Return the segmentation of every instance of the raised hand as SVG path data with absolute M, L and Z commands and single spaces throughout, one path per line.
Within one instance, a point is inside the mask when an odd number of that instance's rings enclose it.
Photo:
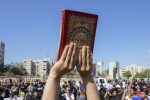
M 57 63 L 54 64 L 51 70 L 48 78 L 46 84 L 43 95 L 42 100 L 58 100 L 58 96 L 57 94 L 59 93 L 59 89 L 60 79 L 63 75 L 69 72 L 74 69 L 77 59 L 78 55 L 78 52 L 77 47 L 75 43 L 70 43 L 68 46 L 67 44 L 60 59 Z
M 92 59 L 91 52 L 89 46 L 83 46 L 82 50 L 79 54 L 78 61 L 76 66 L 79 73 L 82 79 L 86 89 L 87 100 L 100 100 L 97 88 L 95 83 L 91 72 L 92 66 Z
M 55 64 L 54 65 L 51 70 L 51 74 L 52 72 L 53 74 L 58 76 L 59 77 L 60 77 L 65 74 L 69 72 L 74 69 L 77 59 L 78 52 L 77 49 L 77 45 L 76 44 L 71 42 L 68 46 L 67 44 L 66 46 L 61 57 L 59 61 Z
M 79 54 L 78 61 L 76 67 L 77 65 L 77 69 L 79 73 L 81 76 L 82 77 L 84 77 L 90 74 L 91 74 L 92 63 L 92 59 L 91 52 L 89 46 L 83 46 L 82 50 Z

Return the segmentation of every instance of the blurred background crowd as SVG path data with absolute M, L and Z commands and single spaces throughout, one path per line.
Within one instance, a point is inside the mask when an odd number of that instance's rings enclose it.
M 100 98 L 100 100 L 150 100 L 150 83 L 149 79 L 146 80 L 142 79 L 136 80 L 138 79 L 133 79 L 129 80 L 125 79 L 121 80 L 108 80 L 107 82 L 103 82 L 105 81 L 101 79 L 101 80 L 95 78 L 95 83 L 97 84 L 97 88 L 99 92 Z M 42 80 L 38 80 L 25 81 L 24 79 L 20 78 L 16 80 L 8 79 L 0 82 L 0 100 L 6 100 L 3 98 L 8 98 L 16 100 L 41 100 L 44 88 L 46 81 Z M 59 96 L 59 100 L 86 100 L 86 90 L 81 78 L 78 82 L 77 80 L 73 80 L 69 79 L 70 80 L 64 80 L 61 82 L 60 89 L 58 94 Z M 16 99 L 19 98 L 21 99 Z

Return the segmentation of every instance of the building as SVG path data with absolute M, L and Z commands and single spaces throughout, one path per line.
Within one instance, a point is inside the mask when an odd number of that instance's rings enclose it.
M 22 64 L 26 70 L 28 74 L 29 75 L 44 76 L 48 75 L 50 70 L 52 66 L 52 60 L 49 58 L 43 58 L 45 59 L 34 60 L 36 61 L 30 60 L 24 60 L 23 59 Z
M 128 65 L 126 68 L 126 70 L 131 72 L 132 75 L 135 75 L 136 73 L 140 73 L 144 71 L 145 69 L 149 69 L 143 66 L 138 66 L 134 64 L 130 64 L 132 65 Z
M 128 72 L 127 71 L 125 68 L 121 68 L 123 69 L 120 69 L 120 77 L 123 78 L 124 77 L 124 73 Z
M 5 44 L 2 42 L 0 42 L 0 65 L 2 65 L 3 67 L 4 63 L 4 58 L 5 48 Z
M 22 63 L 23 67 L 25 68 L 27 73 L 29 76 L 34 75 L 35 75 L 35 65 L 33 61 L 31 60 L 23 60 Z
M 103 68 L 104 63 L 102 61 L 98 61 L 96 64 L 96 71 L 100 73 L 101 74 L 102 74 Z
M 143 66 L 139 66 L 134 64 L 131 64 L 129 65 L 124 68 L 120 69 L 120 73 L 121 77 L 124 77 L 123 74 L 128 71 L 130 71 L 132 75 L 132 78 L 136 73 L 140 73 L 146 70 L 146 69 L 150 69 L 148 68 Z
M 45 76 L 49 74 L 50 68 L 51 66 L 50 59 L 41 59 L 43 60 L 38 60 L 34 61 L 36 69 L 36 76 Z
M 109 65 L 109 78 L 112 79 L 120 79 L 119 66 L 119 62 L 113 61 L 115 62 L 110 62 Z

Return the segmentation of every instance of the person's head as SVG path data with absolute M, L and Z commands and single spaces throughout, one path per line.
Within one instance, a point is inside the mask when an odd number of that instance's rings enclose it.
M 149 91 L 146 89 L 142 89 L 141 91 L 141 95 L 142 99 L 148 98 L 146 97 L 149 95 Z
M 99 91 L 100 96 L 101 95 L 105 95 L 106 91 L 106 89 L 105 88 L 101 88 Z
M 38 83 L 38 86 L 42 86 L 42 82 L 40 80 Z
M 17 86 L 17 83 L 15 82 L 13 82 L 13 86 Z
M 73 83 L 76 84 L 76 82 L 77 81 L 73 80 Z
M 144 79 L 141 79 L 141 82 L 144 83 L 145 82 Z
M 33 95 L 37 97 L 38 95 L 38 90 L 35 89 L 33 92 Z
M 122 91 L 122 90 L 120 85 L 116 85 L 116 87 L 119 93 Z
M 134 83 L 135 81 L 135 79 L 131 79 L 133 80 L 130 82 Z
M 67 85 L 65 88 L 65 92 L 68 93 L 70 93 L 70 87 Z
M 113 96 L 117 96 L 118 92 L 119 91 L 115 88 L 114 87 L 111 91 L 111 95 Z

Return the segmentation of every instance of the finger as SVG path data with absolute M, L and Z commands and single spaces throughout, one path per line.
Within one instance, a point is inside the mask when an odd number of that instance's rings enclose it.
M 78 59 L 80 51 L 80 48 L 79 50 L 78 46 L 75 47 L 77 47 L 75 56 L 75 64 L 79 63 L 78 62 Z
M 69 49 L 69 45 L 66 45 L 62 55 L 60 59 L 61 60 L 64 62 L 67 56 L 67 53 Z
M 69 48 L 65 62 L 65 63 L 68 67 L 71 59 L 73 48 L 74 46 L 72 42 L 71 42 L 69 46 Z
M 87 46 L 87 65 L 86 69 L 89 70 L 91 69 L 91 54 L 89 46 Z
M 74 45 L 74 46 L 71 58 L 70 68 L 71 66 L 71 68 L 74 67 L 74 66 L 76 62 L 77 49 L 77 46 L 75 42 Z
M 86 67 L 86 55 L 87 49 L 85 45 L 82 50 L 82 66 Z
M 77 66 L 80 70 L 80 68 L 82 64 L 82 54 L 83 53 L 79 52 L 78 61 L 78 65 Z

